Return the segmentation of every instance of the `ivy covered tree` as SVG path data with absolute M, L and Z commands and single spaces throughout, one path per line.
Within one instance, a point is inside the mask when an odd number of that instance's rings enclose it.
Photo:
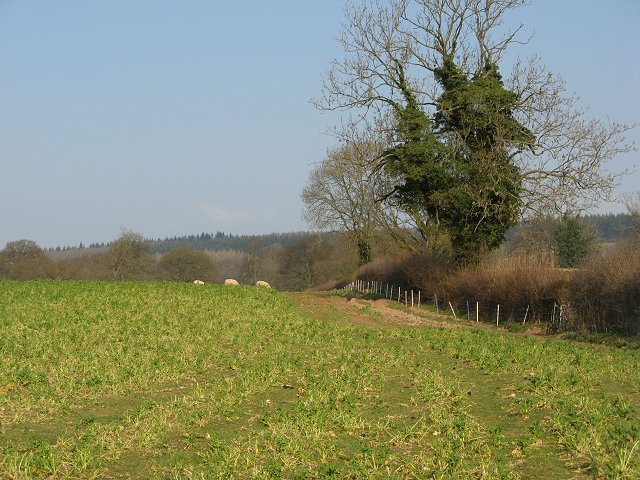
M 588 210 L 609 198 L 623 172 L 609 172 L 607 164 L 619 154 L 634 149 L 623 137 L 632 126 L 589 119 L 567 90 L 564 81 L 533 59 L 527 64 L 518 61 L 505 81 L 498 68 L 507 50 L 517 42 L 522 25 L 510 30 L 503 24 L 512 11 L 526 4 L 527 0 L 362 0 L 348 3 L 345 12 L 347 18 L 339 38 L 345 57 L 334 60 L 323 80 L 323 96 L 315 102 L 318 109 L 349 111 L 349 118 L 364 119 L 362 126 L 383 125 L 378 134 L 388 142 L 385 171 L 397 182 L 390 195 L 411 216 L 421 215 L 421 224 L 447 232 L 459 263 L 475 263 L 484 252 L 499 246 L 508 228 L 522 217 Z M 382 118 L 389 121 L 369 121 Z
M 414 218 L 418 219 L 417 225 L 421 231 L 422 236 L 426 238 L 435 234 L 433 227 L 438 227 L 447 213 L 445 192 L 450 192 L 455 183 L 456 170 L 448 158 L 445 146 L 433 130 L 433 122 L 421 107 L 414 93 L 404 79 L 404 67 L 398 63 L 398 72 L 402 80 L 399 85 L 403 93 L 404 103 L 393 103 L 393 146 L 384 152 L 382 160 L 385 171 L 390 177 L 396 179 L 396 184 L 387 196 L 397 199 L 398 205 Z
M 522 182 L 520 171 L 513 161 L 514 155 L 526 148 L 532 148 L 535 136 L 513 117 L 512 112 L 518 96 L 505 88 L 495 65 L 488 64 L 472 78 L 468 77 L 448 58 L 441 67 L 435 69 L 435 75 L 443 91 L 437 102 L 437 113 L 431 119 L 420 106 L 415 95 L 404 80 L 399 85 L 403 92 L 404 105 L 395 107 L 395 131 L 397 144 L 387 152 L 385 160 L 387 171 L 401 179 L 394 192 L 406 209 L 419 209 L 433 223 L 440 226 L 449 234 L 456 259 L 459 263 L 476 263 L 484 252 L 496 248 L 504 239 L 505 232 L 516 223 L 520 215 Z M 398 64 L 399 77 L 404 78 L 404 68 Z
M 512 115 L 518 100 L 517 95 L 505 88 L 497 66 L 488 63 L 470 79 L 450 59 L 446 59 L 442 67 L 435 69 L 435 76 L 444 91 L 438 100 L 434 121 L 440 134 L 444 136 L 447 143 L 447 158 L 455 172 L 454 183 L 447 197 L 450 210 L 443 222 L 450 235 L 457 260 L 461 263 L 476 263 L 482 254 L 499 246 L 504 239 L 505 232 L 519 220 L 522 203 L 522 175 L 513 158 L 526 149 L 532 149 L 535 141 L 535 136 Z

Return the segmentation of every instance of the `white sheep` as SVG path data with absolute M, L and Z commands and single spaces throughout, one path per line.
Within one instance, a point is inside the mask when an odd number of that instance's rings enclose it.
M 261 287 L 271 288 L 270 284 L 267 282 L 259 280 L 259 281 L 256 282 L 255 285 Z
M 239 284 L 239 282 L 234 279 L 227 279 L 224 281 L 224 285 L 231 286 L 238 286 Z
M 194 279 L 193 284 L 199 285 L 203 285 L 206 283 L 203 281 L 199 280 L 195 280 Z

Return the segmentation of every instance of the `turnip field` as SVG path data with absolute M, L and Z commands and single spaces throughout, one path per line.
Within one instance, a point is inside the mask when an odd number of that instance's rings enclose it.
M 416 318 L 430 318 L 429 324 L 399 324 L 364 300 L 344 298 L 337 294 L 286 294 L 262 288 L 161 282 L 0 281 L 0 479 L 86 479 L 97 478 L 194 479 L 374 479 L 378 478 L 499 479 L 640 478 L 640 350 L 575 342 L 552 337 L 514 333 L 437 316 L 425 309 Z

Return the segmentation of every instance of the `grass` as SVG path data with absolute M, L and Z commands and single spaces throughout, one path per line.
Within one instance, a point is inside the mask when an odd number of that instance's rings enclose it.
M 379 322 L 379 314 L 365 305 L 356 310 L 372 321 L 354 323 L 348 314 L 316 300 L 315 295 L 286 295 L 265 289 L 164 283 L 40 282 L 0 282 L 0 477 L 16 479 L 47 478 L 258 478 L 507 478 L 640 478 L 640 351 L 484 330 L 394 327 Z

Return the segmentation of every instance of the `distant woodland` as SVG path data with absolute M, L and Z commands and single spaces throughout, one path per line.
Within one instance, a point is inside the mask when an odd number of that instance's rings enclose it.
M 145 239 L 149 246 L 149 254 L 162 254 L 177 248 L 188 248 L 196 250 L 222 251 L 226 250 L 247 251 L 252 249 L 256 242 L 264 247 L 272 245 L 289 245 L 310 235 L 312 233 L 306 232 L 274 233 L 262 235 L 233 235 L 218 231 L 214 234 L 202 232 L 203 233 L 153 239 Z M 48 252 L 74 251 L 86 248 L 97 249 L 108 247 L 114 242 L 95 243 L 85 246 L 81 243 L 76 246 L 60 246 L 47 248 Z
M 293 244 L 313 234 L 312 232 L 299 232 L 275 233 L 260 235 L 235 235 L 218 231 L 214 233 L 204 233 L 153 239 L 147 239 L 150 254 L 162 254 L 176 248 L 188 248 L 196 250 L 220 251 L 231 250 L 245 252 L 254 248 L 257 242 L 262 248 L 274 245 L 286 246 Z M 591 227 L 596 238 L 603 242 L 615 241 L 621 239 L 631 230 L 633 223 L 633 215 L 626 213 L 587 215 L 580 218 Z M 71 246 L 46 247 L 48 253 L 71 251 L 77 254 L 79 250 L 87 249 L 94 249 L 98 251 L 109 247 L 113 242 L 94 243 L 86 246 L 81 243 Z M 508 236 L 512 238 L 521 225 L 511 228 Z M 335 237 L 335 234 L 324 233 L 323 236 L 327 238 Z

